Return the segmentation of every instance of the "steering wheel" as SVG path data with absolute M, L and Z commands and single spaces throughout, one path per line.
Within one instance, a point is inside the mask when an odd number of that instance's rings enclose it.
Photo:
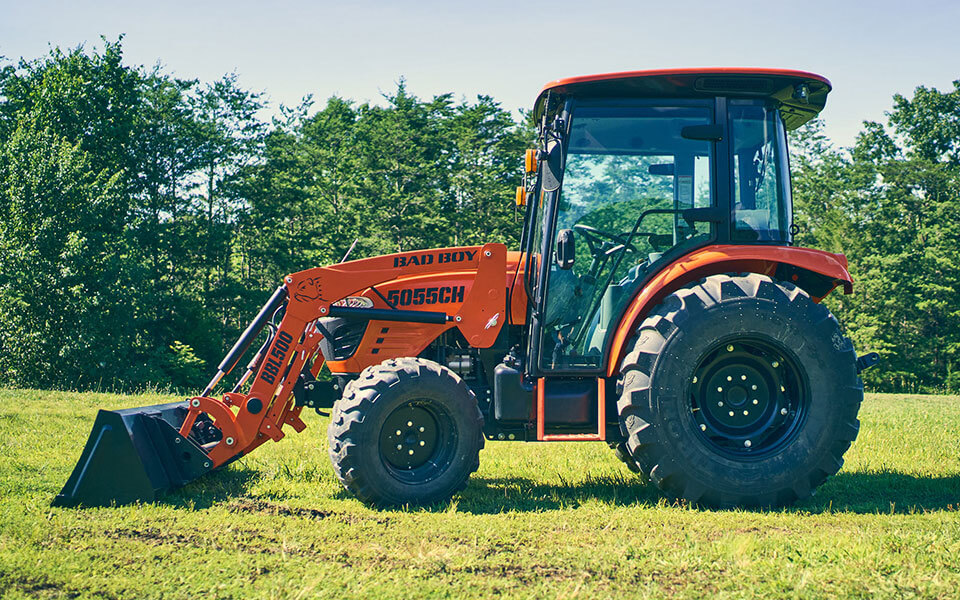
M 593 227 L 581 224 L 576 224 L 572 228 L 579 232 L 584 238 L 592 255 L 599 256 L 599 248 L 603 242 L 613 242 L 639 255 L 639 251 L 622 235 L 603 232 Z M 608 254 L 612 253 L 613 247 L 604 253 Z

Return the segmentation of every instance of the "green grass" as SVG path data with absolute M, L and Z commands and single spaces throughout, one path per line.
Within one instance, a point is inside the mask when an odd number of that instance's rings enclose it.
M 960 590 L 960 403 L 957 397 L 869 395 L 863 406 L 861 433 L 839 475 L 829 480 L 810 501 L 779 511 L 708 511 L 670 504 L 623 467 L 604 444 L 489 443 L 467 490 L 447 504 L 416 510 L 370 510 L 341 490 L 326 456 L 325 419 L 310 414 L 307 431 L 265 446 L 244 459 L 153 504 L 80 510 L 49 507 L 70 472 L 89 433 L 96 410 L 159 403 L 172 399 L 161 395 L 126 396 L 0 389 L 0 595 L 4 598 L 319 598 L 494 597 L 561 598 L 652 597 L 958 597 Z

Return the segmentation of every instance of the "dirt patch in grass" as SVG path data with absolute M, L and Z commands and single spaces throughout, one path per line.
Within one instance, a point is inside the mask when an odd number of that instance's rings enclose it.
M 373 522 L 379 524 L 389 524 L 390 520 L 387 516 L 373 515 L 368 517 L 359 514 L 345 513 L 308 508 L 292 507 L 285 505 L 273 503 L 258 499 L 245 497 L 232 500 L 226 505 L 226 509 L 235 513 L 253 513 L 274 516 L 295 517 L 313 520 L 334 519 L 349 524 L 354 524 L 362 522 Z
M 103 600 L 118 600 L 116 596 L 111 595 L 99 590 L 81 590 L 45 579 L 41 579 L 19 575 L 12 575 L 8 578 L 0 579 L 3 583 L 2 587 L 3 597 L 9 592 L 17 592 L 29 598 L 41 599 L 46 598 L 95 598 Z

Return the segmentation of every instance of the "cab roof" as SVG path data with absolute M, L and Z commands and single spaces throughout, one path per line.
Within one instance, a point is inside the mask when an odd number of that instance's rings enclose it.
M 545 84 L 534 105 L 534 114 L 539 118 L 543 111 L 548 92 L 577 97 L 596 98 L 625 97 L 648 98 L 703 98 L 720 96 L 746 98 L 770 98 L 778 101 L 786 127 L 793 129 L 814 118 L 824 108 L 827 95 L 833 87 L 825 77 L 806 71 L 756 68 L 685 68 L 677 69 L 646 70 L 599 74 L 561 79 Z M 806 85 L 806 98 L 799 92 Z

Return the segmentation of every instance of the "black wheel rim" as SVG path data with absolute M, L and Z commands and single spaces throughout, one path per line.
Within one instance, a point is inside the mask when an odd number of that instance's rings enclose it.
M 783 450 L 796 438 L 806 417 L 809 404 L 807 386 L 797 363 L 785 349 L 770 341 L 751 339 L 738 339 L 721 342 L 705 354 L 696 367 L 691 384 L 690 400 L 694 426 L 709 448 L 725 456 L 739 460 L 753 460 L 769 456 Z
M 399 480 L 411 484 L 423 483 L 434 479 L 447 470 L 453 459 L 457 442 L 457 432 L 452 418 L 446 409 L 426 399 L 409 401 L 398 407 L 388 415 L 380 432 L 379 445 L 381 458 L 388 471 Z

